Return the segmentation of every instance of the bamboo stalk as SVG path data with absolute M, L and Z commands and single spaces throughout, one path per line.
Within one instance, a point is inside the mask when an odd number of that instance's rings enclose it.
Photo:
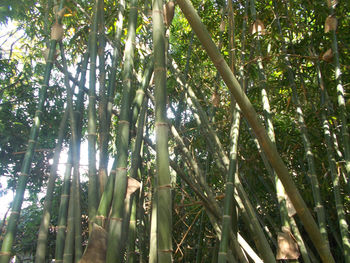
M 89 180 L 88 193 L 88 213 L 90 221 L 90 227 L 92 221 L 96 214 L 99 198 L 98 193 L 99 193 L 97 173 L 96 170 L 96 149 L 97 131 L 96 124 L 97 126 L 96 113 L 96 71 L 97 49 L 98 16 L 99 16 L 98 8 L 100 0 L 95 0 L 94 13 L 93 20 L 89 37 L 90 66 L 88 102 L 88 128 L 87 126 L 88 134 L 88 162 L 89 166 L 88 171 Z
M 137 0 L 132 0 L 130 3 L 130 8 L 128 30 L 128 34 L 124 54 L 123 81 L 122 104 L 117 134 L 117 144 L 116 171 L 115 182 L 111 215 L 109 224 L 108 237 L 107 258 L 106 263 L 119 262 L 123 259 L 121 254 L 125 245 L 121 238 L 123 237 L 122 230 L 122 225 L 124 210 L 124 201 L 126 193 L 127 179 L 127 172 L 128 152 L 130 117 L 129 113 L 132 90 L 131 82 L 134 65 L 134 44 L 136 36 L 137 18 L 138 11 L 137 8 Z
M 70 86 L 69 82 L 67 64 L 65 57 L 63 45 L 64 44 L 60 43 L 60 48 L 61 52 L 62 62 L 65 74 L 64 80 L 67 91 L 67 105 L 69 113 L 69 117 L 71 132 L 71 138 L 73 158 L 73 174 L 71 196 L 69 197 L 73 199 L 73 207 L 74 229 L 75 247 L 74 258 L 75 262 L 79 261 L 82 255 L 82 249 L 81 226 L 81 219 L 80 196 L 80 188 L 79 171 L 80 149 L 80 145 L 81 135 L 78 134 L 78 127 L 76 115 L 74 112 L 73 99 L 73 91 Z
M 72 166 L 72 153 L 70 148 L 68 154 L 66 168 L 64 177 L 63 181 L 61 197 L 58 216 L 57 232 L 56 239 L 55 258 L 55 262 L 63 262 L 63 257 L 65 245 L 67 222 L 68 209 L 69 205 L 70 183 L 71 174 Z
M 334 54 L 334 60 L 335 78 L 336 82 L 337 98 L 339 110 L 339 116 L 342 124 L 341 127 L 342 142 L 344 149 L 344 155 L 346 172 L 348 177 L 350 176 L 350 137 L 348 129 L 348 125 L 347 121 L 348 117 L 346 109 L 345 100 L 345 96 L 344 89 L 342 81 L 342 72 L 340 68 L 339 54 L 337 36 L 336 28 L 335 30 L 331 30 L 332 45 L 332 49 Z M 329 11 L 330 15 L 335 17 L 335 5 L 329 6 Z
M 56 178 L 57 180 L 57 174 L 58 164 L 62 148 L 62 144 L 63 140 L 66 130 L 68 115 L 68 111 L 67 108 L 61 120 L 58 132 L 58 138 L 56 146 L 54 152 L 53 163 L 50 170 L 50 174 L 48 183 L 44 205 L 42 218 L 39 230 L 37 244 L 35 259 L 35 263 L 41 263 L 45 262 L 46 251 L 48 232 L 49 223 L 50 223 L 53 194 Z
M 104 5 L 104 1 L 99 1 L 98 4 L 98 43 L 99 71 L 99 96 L 100 98 L 98 107 L 99 127 L 99 168 L 98 172 L 99 184 L 99 198 L 104 191 L 105 185 L 107 182 L 108 153 L 109 130 L 108 119 L 107 111 L 108 97 L 106 83 L 105 55 L 105 36 Z
M 163 0 L 152 0 L 152 7 L 153 33 L 154 59 L 154 72 L 155 94 L 155 120 L 156 146 L 157 194 L 156 202 L 157 206 L 157 262 L 172 262 L 172 208 L 171 189 L 172 189 L 170 177 L 168 143 L 168 125 L 166 115 L 166 66 L 165 33 L 163 17 Z

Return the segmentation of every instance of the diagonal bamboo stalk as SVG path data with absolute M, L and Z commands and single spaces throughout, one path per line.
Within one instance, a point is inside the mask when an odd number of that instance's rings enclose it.
M 310 237 L 324 262 L 334 262 L 334 260 L 329 249 L 325 243 L 315 221 L 312 216 L 289 174 L 288 170 L 268 136 L 258 118 L 257 114 L 249 100 L 241 88 L 240 85 L 234 76 L 212 40 L 209 33 L 192 5 L 188 0 L 178 0 L 177 2 L 191 25 L 209 56 L 220 73 L 224 81 L 236 100 L 242 110 L 243 114 L 248 121 L 255 133 L 273 168 L 274 168 L 294 206 L 306 229 Z

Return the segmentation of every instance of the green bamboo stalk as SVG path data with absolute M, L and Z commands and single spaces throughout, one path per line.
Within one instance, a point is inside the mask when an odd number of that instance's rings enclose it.
M 317 216 L 320 231 L 324 239 L 327 244 L 329 243 L 328 239 L 326 219 L 325 218 L 325 209 L 323 205 L 320 189 L 319 183 L 317 177 L 314 156 L 312 152 L 311 145 L 307 129 L 305 122 L 303 113 L 297 93 L 297 89 L 291 63 L 286 55 L 285 60 L 287 68 L 287 76 L 292 89 L 292 94 L 295 105 L 298 118 L 298 123 L 300 127 L 301 133 L 302 138 L 305 150 L 308 164 L 308 174 L 310 178 L 311 182 L 312 191 L 315 204 L 315 209 Z M 282 29 L 280 23 L 278 15 L 276 19 L 279 33 L 282 34 Z M 283 53 L 286 54 L 286 45 L 282 39 L 282 44 L 281 48 Z
M 71 149 L 68 154 L 68 160 L 69 165 L 67 165 L 62 188 L 61 200 L 59 210 L 56 243 L 55 262 L 63 262 L 63 258 L 66 228 L 68 207 L 68 202 L 70 187 L 70 178 L 71 174 L 72 164 Z M 81 134 L 82 126 L 82 120 L 84 104 L 84 89 L 86 77 L 86 70 L 89 58 L 89 54 L 87 52 L 84 56 L 84 58 L 81 71 L 82 71 L 81 78 L 79 83 L 79 92 L 77 101 L 76 112 L 77 119 L 79 124 L 78 127 L 78 134 Z
M 326 114 L 326 108 L 325 93 L 325 89 L 320 68 L 318 61 L 316 64 L 316 68 L 318 76 L 318 81 L 320 86 L 321 94 L 321 105 L 322 111 L 321 115 L 323 124 L 324 135 L 327 147 L 327 152 L 329 167 L 331 173 L 333 186 L 333 190 L 336 207 L 337 214 L 342 243 L 342 250 L 345 262 L 348 263 L 350 262 L 350 246 L 349 235 L 348 231 L 349 227 L 346 220 L 345 214 L 340 191 L 339 178 L 340 177 L 337 172 L 336 161 L 334 151 L 332 146 L 332 142 L 330 126 Z
M 166 65 L 165 34 L 163 16 L 163 0 L 152 0 L 152 7 L 153 33 L 154 57 L 154 64 L 155 102 L 155 119 L 156 141 L 156 152 L 157 182 L 157 197 L 156 201 L 157 207 L 157 262 L 172 262 L 172 213 L 171 182 L 169 166 L 168 137 L 168 126 L 166 114 Z
M 99 127 L 99 168 L 98 172 L 99 184 L 99 195 L 101 196 L 104 191 L 107 180 L 108 156 L 108 147 L 109 135 L 107 115 L 107 109 L 108 99 L 106 83 L 105 56 L 104 49 L 105 51 L 105 36 L 104 5 L 104 1 L 99 1 L 98 4 L 98 44 L 99 68 L 99 98 L 100 98 L 98 107 Z
M 114 161 L 112 169 L 109 176 L 106 189 L 103 194 L 98 208 L 96 219 L 96 223 L 101 226 L 105 227 L 105 220 L 108 214 L 109 208 L 111 204 L 113 195 L 113 188 L 115 177 L 116 169 L 115 165 L 117 164 Z M 149 83 L 153 70 L 153 62 L 150 62 L 146 68 L 144 75 L 142 80 L 141 87 L 136 93 L 136 95 L 135 99 L 139 100 L 143 96 L 144 90 L 147 86 Z
M 330 251 L 324 241 L 315 221 L 312 216 L 300 194 L 289 174 L 288 170 L 268 136 L 258 118 L 257 114 L 249 100 L 242 90 L 239 83 L 234 76 L 212 40 L 209 33 L 201 21 L 201 20 L 192 5 L 188 0 L 178 0 L 177 2 L 188 20 L 209 56 L 220 73 L 228 88 L 234 96 L 242 111 L 256 135 L 272 166 L 281 180 L 286 191 L 291 200 L 309 235 L 321 257 L 324 262 L 335 262 Z
M 153 73 L 153 63 L 154 65 L 153 58 L 147 63 L 147 64 L 144 70 L 143 76 L 142 77 L 141 84 L 137 90 L 135 96 L 133 103 L 134 104 L 132 116 L 133 122 L 135 122 L 139 116 L 139 112 L 142 107 L 143 102 L 145 93 L 145 90 L 149 85 L 150 80 Z
M 61 120 L 58 132 L 58 137 L 56 146 L 54 152 L 53 163 L 50 170 L 50 174 L 44 204 L 43 213 L 38 235 L 37 245 L 35 259 L 35 263 L 41 263 L 45 262 L 48 232 L 49 223 L 50 223 L 53 194 L 56 178 L 57 180 L 57 174 L 58 164 L 62 148 L 62 144 L 63 140 L 66 130 L 68 115 L 68 110 L 66 110 Z
M 204 112 L 200 114 L 202 123 L 206 123 L 206 134 L 210 137 L 213 144 L 213 149 L 216 149 L 216 154 L 219 156 L 223 156 L 223 167 L 221 167 L 223 173 L 226 173 L 229 167 L 228 162 L 228 158 L 225 153 L 219 139 L 209 123 L 206 114 Z M 259 250 L 269 261 L 272 257 L 272 253 L 271 249 L 267 249 L 269 246 L 265 238 L 263 238 L 263 234 L 259 236 L 257 233 L 257 238 L 260 239 L 259 244 L 264 244 L 259 246 Z M 171 128 L 172 133 L 176 140 L 181 146 L 181 149 L 185 149 L 185 148 L 178 138 L 179 137 L 174 130 L 173 125 Z M 188 88 L 194 101 L 198 101 L 190 88 Z M 198 170 L 197 166 L 191 161 L 192 169 Z M 206 185 L 202 178 L 198 181 L 202 186 Z M 207 188 L 206 192 L 209 197 L 211 192 L 211 191 Z M 244 204 L 246 205 L 249 201 L 247 200 Z M 191 106 L 192 101 L 188 101 Z M 189 160 L 192 158 L 188 157 L 186 158 Z M 199 106 L 195 105 L 196 109 Z M 200 174 L 200 171 L 195 173 Z M 261 229 L 258 230 L 261 232 L 262 233 Z M 189 156 L 188 153 L 185 155 Z M 201 178 L 202 176 L 197 177 Z M 240 197 L 243 198 L 245 197 Z M 211 210 L 214 211 L 216 210 Z
M 74 247 L 75 243 L 74 234 L 75 229 L 74 218 L 74 185 L 73 178 L 70 187 L 69 202 L 67 220 L 66 234 L 65 239 L 64 246 L 63 259 L 63 263 L 71 263 L 73 262 L 74 254 Z M 73 153 L 72 156 L 73 158 Z
M 25 190 L 27 181 L 29 174 L 35 146 L 39 132 L 41 123 L 41 117 L 44 105 L 46 98 L 47 89 L 49 85 L 51 70 L 53 66 L 54 56 L 56 49 L 57 39 L 50 39 L 50 49 L 48 57 L 46 64 L 43 83 L 40 90 L 39 96 L 39 100 L 36 112 L 35 113 L 33 125 L 31 128 L 30 134 L 28 142 L 28 146 L 23 160 L 20 174 L 16 190 L 16 193 L 13 201 L 11 213 L 8 224 L 5 236 L 4 236 L 0 254 L 0 263 L 6 263 L 10 261 L 11 255 L 11 251 L 14 239 L 15 239 L 17 225 L 23 200 Z M 64 0 L 62 0 L 60 4 L 60 9 L 62 9 L 64 5 Z M 60 19 L 59 17 L 57 23 L 61 23 Z
M 234 122 L 232 125 L 231 130 L 230 137 L 232 141 L 232 144 L 230 152 L 230 164 L 226 184 L 224 204 L 223 212 L 222 229 L 222 234 L 219 251 L 218 260 L 219 263 L 226 263 L 227 254 L 230 229 L 232 224 L 232 220 L 231 216 L 233 211 L 232 210 L 236 208 L 233 204 L 234 184 L 234 177 L 236 170 L 237 160 L 238 150 L 237 152 L 238 145 L 238 141 L 240 125 L 240 112 L 238 107 L 236 107 L 233 113 Z
M 261 58 L 262 56 L 260 39 L 258 35 L 256 40 L 256 44 L 258 56 L 257 62 L 259 70 L 259 79 L 262 84 L 261 91 L 262 103 L 264 112 L 265 122 L 266 129 L 270 139 L 275 145 L 275 136 L 274 129 L 271 116 L 271 112 L 270 105 L 266 89 L 266 79 L 265 72 Z M 279 209 L 281 220 L 281 226 L 289 227 L 289 219 L 286 205 L 286 201 L 287 197 L 285 191 L 281 182 L 278 177 L 274 171 L 272 171 L 273 178 L 274 178 L 277 197 L 279 205 Z M 252 17 L 255 22 L 257 18 L 255 6 L 255 0 L 250 0 L 251 4 L 250 5 Z
M 221 236 L 221 231 L 220 227 L 221 223 L 219 221 L 222 214 L 218 205 L 209 187 L 206 182 L 198 165 L 192 158 L 189 154 L 188 150 L 181 139 L 173 125 L 171 129 L 172 134 L 178 144 L 182 154 L 183 159 L 185 159 L 190 171 L 193 171 L 188 174 L 184 173 L 183 169 L 180 169 L 176 162 L 170 160 L 170 164 L 172 168 L 191 188 L 195 192 L 202 202 L 211 223 L 216 233 L 218 239 L 220 240 Z M 231 241 L 234 245 L 235 252 L 238 256 L 241 262 L 246 262 L 245 258 L 232 231 L 231 232 L 230 237 Z M 150 140 L 144 137 L 146 143 L 153 148 L 155 148 Z
M 155 263 L 159 262 L 157 259 L 157 253 L 158 233 L 158 229 L 157 224 L 158 226 L 157 217 L 157 201 L 156 203 L 157 197 L 157 191 L 156 187 L 154 187 L 154 191 L 152 195 L 152 202 L 151 217 L 150 236 L 149 256 L 149 263 Z M 157 177 L 155 174 L 153 182 L 154 180 L 153 185 L 156 185 Z
M 136 36 L 137 18 L 137 0 L 132 0 L 130 3 L 130 8 L 127 40 L 125 46 L 124 56 L 123 79 L 122 105 L 119 118 L 119 122 L 117 134 L 117 145 L 116 172 L 112 208 L 108 233 L 107 263 L 114 262 L 119 262 L 123 259 L 121 254 L 125 245 L 122 241 L 122 222 L 124 211 L 124 201 L 126 192 L 127 178 L 127 170 L 128 152 L 129 136 L 130 116 L 129 112 L 132 92 L 132 84 L 131 82 L 134 65 L 134 44 Z
M 134 144 L 134 148 L 133 150 L 131 163 L 130 174 L 131 177 L 136 179 L 138 176 L 137 172 L 140 166 L 141 159 L 140 154 L 142 143 L 143 134 L 144 128 L 144 124 L 146 113 L 148 100 L 143 96 L 142 101 L 141 110 L 137 124 L 136 137 Z M 130 198 L 131 210 L 129 230 L 125 231 L 129 233 L 128 244 L 128 251 L 127 256 L 128 254 L 127 261 L 130 262 L 136 262 L 135 244 L 136 238 L 136 217 L 137 209 L 136 211 L 137 205 L 136 196 L 133 194 Z M 127 222 L 125 222 L 127 228 Z
M 96 168 L 96 141 L 97 137 L 96 124 L 96 73 L 97 47 L 98 16 L 99 12 L 98 11 L 99 2 L 103 0 L 95 0 L 94 13 L 89 40 L 90 62 L 89 88 L 88 113 L 88 166 L 89 164 L 88 171 L 89 180 L 88 193 L 88 213 L 90 221 L 90 227 L 92 221 L 95 217 L 98 205 L 99 198 L 98 194 L 99 192 L 97 175 Z
M 109 129 L 111 121 L 112 109 L 112 108 L 114 101 L 114 97 L 116 89 L 117 71 L 118 66 L 120 62 L 121 54 L 120 48 L 123 25 L 125 5 L 125 0 L 121 0 L 117 2 L 119 7 L 117 17 L 115 38 L 113 41 L 114 45 L 113 51 L 112 62 L 109 77 L 107 93 L 108 100 L 107 111 L 107 132 Z
M 190 169 L 192 169 L 194 173 L 196 178 L 192 179 L 192 180 L 186 177 L 177 166 L 174 161 L 170 163 L 172 167 L 180 176 L 187 183 L 191 186 L 191 187 L 197 194 L 203 202 L 204 207 L 205 207 L 210 220 L 214 228 L 217 226 L 216 232 L 220 241 L 222 232 L 219 226 L 222 212 L 215 200 L 215 199 L 210 188 L 207 184 L 202 171 L 197 163 L 191 156 L 181 137 L 179 135 L 174 126 L 172 124 L 171 128 L 171 132 L 175 140 L 179 146 L 181 152 L 184 160 L 188 163 Z M 241 261 L 245 263 L 244 257 L 240 248 L 237 240 L 231 230 L 230 237 L 232 243 L 233 241 L 235 251 Z M 198 186 L 196 184 L 201 186 L 203 188 L 198 190 Z M 230 255 L 230 251 L 228 251 L 228 255 Z
M 72 188 L 73 190 L 70 197 L 73 199 L 73 208 L 74 216 L 73 214 L 74 222 L 75 250 L 74 254 L 74 258 L 75 262 L 79 261 L 82 255 L 82 249 L 81 226 L 81 220 L 80 197 L 80 192 L 79 169 L 80 149 L 80 145 L 81 135 L 78 134 L 78 130 L 77 117 L 74 112 L 73 99 L 73 91 L 70 86 L 69 82 L 67 64 L 64 52 L 64 48 L 62 43 L 60 43 L 61 57 L 65 75 L 64 80 L 67 91 L 67 105 L 69 113 L 69 117 L 71 132 L 71 138 L 73 158 L 73 171 Z
M 212 149 L 216 149 L 215 153 L 219 156 L 222 156 L 222 163 L 223 167 L 221 167 L 222 171 L 226 173 L 229 167 L 229 163 L 228 158 L 225 153 L 219 139 L 209 123 L 208 119 L 204 111 L 205 110 L 201 110 L 199 103 L 198 103 L 193 91 L 190 87 L 186 87 L 193 101 L 196 101 L 195 108 L 200 112 L 200 119 L 201 123 L 205 123 L 206 130 L 206 134 L 211 138 L 210 141 L 212 141 L 213 145 Z M 268 249 L 269 246 L 263 234 L 261 235 L 257 235 L 258 239 L 259 237 L 261 246 L 259 246 L 259 251 L 264 255 L 267 260 L 270 260 L 273 256 L 271 249 Z M 177 143 L 181 145 L 181 149 L 186 149 L 186 148 L 179 138 L 179 137 L 176 133 L 172 125 L 171 131 L 177 142 Z M 197 166 L 191 158 L 192 157 L 187 157 L 188 160 L 190 160 L 192 167 L 195 171 L 197 170 L 196 174 L 201 174 Z M 203 187 L 206 185 L 205 180 L 201 179 L 199 181 Z M 210 189 L 206 189 L 206 193 L 209 197 L 211 194 Z M 192 101 L 188 101 L 189 104 L 192 105 Z M 261 229 L 255 231 L 261 231 L 258 233 L 262 233 Z M 246 200 L 245 205 L 250 201 Z M 189 156 L 189 153 L 184 153 L 188 156 Z M 202 175 L 197 177 L 202 178 Z M 215 213 L 216 215 L 215 210 L 211 210 Z M 214 207 L 210 209 L 215 209 Z M 243 198 L 245 197 L 240 197 Z M 212 203 L 214 202 L 209 202 Z
M 200 221 L 199 233 L 198 237 L 197 246 L 196 257 L 196 261 L 194 262 L 198 263 L 202 262 L 202 254 L 203 242 L 203 238 L 204 230 L 203 232 L 204 220 L 205 220 L 203 211 L 202 210 Z
M 249 200 L 248 196 L 243 187 L 240 181 L 238 176 L 236 176 L 235 181 L 235 186 L 236 186 L 239 197 L 239 198 L 243 204 L 244 208 L 246 211 L 248 216 L 248 220 L 249 220 L 252 226 L 252 230 L 256 237 L 254 240 L 258 249 L 261 254 L 262 257 L 265 262 L 276 262 L 275 257 L 268 243 L 260 225 L 253 206 L 251 204 Z
M 230 227 L 232 226 L 232 229 L 235 235 L 237 234 L 237 220 L 236 209 L 235 205 L 233 201 L 234 187 L 234 176 L 236 172 L 237 158 L 238 139 L 239 135 L 240 123 L 240 110 L 237 104 L 232 99 L 233 109 L 233 123 L 231 129 L 230 137 L 232 141 L 232 144 L 230 152 L 230 161 L 227 179 L 226 184 L 224 204 L 223 215 L 222 231 L 223 233 L 220 244 L 218 262 L 222 263 L 226 262 L 227 253 L 228 247 L 228 235 L 230 231 Z M 230 0 L 228 1 L 229 15 L 229 32 L 230 54 L 230 67 L 232 72 L 234 73 L 235 66 L 234 59 L 234 22 L 232 1 Z M 244 18 L 242 29 L 242 49 L 241 64 L 244 65 L 245 57 L 245 41 L 246 25 L 246 21 Z M 243 84 L 244 76 L 244 72 L 241 66 L 239 73 L 241 77 L 241 84 Z M 247 7 L 248 1 L 246 1 L 246 6 L 245 11 L 247 14 Z
M 63 258 L 66 232 L 67 218 L 69 203 L 70 185 L 70 181 L 72 166 L 72 153 L 71 148 L 68 153 L 68 158 L 67 160 L 65 173 L 63 181 L 61 197 L 58 216 L 57 232 L 56 239 L 55 258 L 55 262 L 63 262 Z
M 137 258 L 135 249 L 136 233 L 136 224 L 137 204 L 137 198 L 135 197 L 133 197 L 131 201 L 132 203 L 131 208 L 131 212 L 129 228 L 128 240 L 127 257 L 127 261 L 125 262 L 132 263 L 137 262 Z
M 139 256 L 138 261 L 139 262 L 146 262 L 147 255 L 146 246 L 147 248 L 146 241 L 146 237 L 148 237 L 148 233 L 150 233 L 148 230 L 148 225 L 149 225 L 148 221 L 149 217 L 145 214 L 144 204 L 145 198 L 144 190 L 142 186 L 141 186 L 139 198 L 137 200 L 137 228 L 136 233 L 138 241 Z M 145 148 L 145 151 L 147 151 L 147 148 Z
M 50 35 L 49 26 L 49 17 L 50 11 L 53 5 L 52 0 L 48 0 L 47 2 L 46 0 L 45 6 L 44 23 L 45 41 L 47 48 L 49 48 L 50 44 L 49 33 Z
M 348 119 L 344 97 L 345 97 L 343 84 L 342 83 L 342 72 L 340 67 L 339 54 L 337 36 L 336 30 L 331 30 L 332 44 L 332 48 L 334 56 L 335 78 L 336 82 L 337 98 L 339 110 L 339 114 L 342 125 L 341 126 L 342 142 L 344 148 L 344 152 L 345 166 L 348 177 L 350 176 L 350 139 L 349 135 L 347 119 Z M 329 7 L 329 14 L 335 17 L 335 10 L 336 4 Z
M 185 88 L 185 90 L 189 96 L 186 101 L 188 105 L 194 109 L 193 115 L 195 118 L 198 126 L 202 127 L 207 139 L 208 145 L 210 149 L 214 154 L 219 157 L 214 159 L 220 169 L 224 170 L 229 163 L 229 159 L 223 153 L 223 148 L 217 136 L 213 136 L 215 133 L 209 122 L 209 119 L 205 111 L 201 106 L 192 88 L 185 82 L 183 77 L 181 77 L 180 71 L 174 60 L 172 60 L 171 67 L 175 73 L 179 76 L 176 80 L 181 86 Z

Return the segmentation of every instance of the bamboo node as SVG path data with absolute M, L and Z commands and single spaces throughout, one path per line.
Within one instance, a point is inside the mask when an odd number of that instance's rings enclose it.
M 166 71 L 165 67 L 155 67 L 154 70 L 154 72 L 163 71 L 165 72 Z
M 116 169 L 116 171 L 120 171 L 120 170 L 124 171 L 128 169 L 125 167 L 120 167 Z
M 62 194 L 61 197 L 69 197 L 69 194 Z
M 166 253 L 171 253 L 174 251 L 172 249 L 168 249 L 166 250 L 159 250 L 159 252 Z
M 172 185 L 171 187 L 171 184 L 165 184 L 167 185 L 158 186 L 158 189 L 162 189 L 169 188 L 171 189 Z
M 227 218 L 230 219 L 232 217 L 229 215 L 224 215 L 223 218 Z
M 167 126 L 168 128 L 168 123 L 166 122 L 156 122 L 155 126 L 157 127 L 158 126 Z
M 126 78 L 122 81 L 125 82 L 131 82 L 133 80 L 130 78 Z
M 0 256 L 5 255 L 3 256 L 11 255 L 11 252 L 0 252 Z
M 19 212 L 15 211 L 13 211 L 12 210 L 11 215 L 19 215 Z
M 119 120 L 119 123 L 122 124 L 128 124 L 129 126 L 129 121 L 123 120 Z
M 220 65 L 221 64 L 226 61 L 224 59 L 222 56 L 219 60 L 215 61 L 213 61 L 213 62 L 215 66 L 215 67 L 219 67 Z
M 97 133 L 89 133 L 86 135 L 91 136 L 97 136 Z
M 26 173 L 21 173 L 21 176 L 28 176 L 28 174 Z
M 136 92 L 138 95 L 138 93 L 141 94 L 145 94 L 145 93 L 142 89 L 138 89 Z
M 106 217 L 102 215 L 95 216 L 96 219 L 100 219 L 104 220 Z
M 35 143 L 36 141 L 32 139 L 30 139 L 29 138 L 28 143 Z
M 234 185 L 233 182 L 226 182 L 226 186 L 229 185 Z
M 62 225 L 60 226 L 55 227 L 58 229 L 56 230 L 61 229 L 66 229 L 66 226 Z
M 122 218 L 112 217 L 111 216 L 110 220 L 122 222 L 124 220 Z

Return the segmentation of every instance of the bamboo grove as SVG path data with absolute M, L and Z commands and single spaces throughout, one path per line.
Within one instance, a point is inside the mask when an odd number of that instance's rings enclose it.
M 2 221 L 0 263 L 6 263 L 15 257 L 20 263 L 27 254 L 29 262 L 166 262 L 320 262 L 350 262 L 349 212 L 350 208 L 349 70 L 350 60 L 350 2 L 334 0 L 300 1 L 210 0 L 144 0 L 95 1 L 75 0 L 7 1 L 0 5 L 0 26 L 13 24 L 15 29 L 0 37 L 0 171 L 8 184 L 1 191 L 14 191 L 14 198 Z

